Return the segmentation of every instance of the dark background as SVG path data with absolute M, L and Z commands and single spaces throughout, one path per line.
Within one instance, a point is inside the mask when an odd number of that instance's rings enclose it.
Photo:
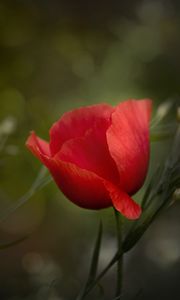
M 178 99 L 180 92 L 180 1 L 90 1 L 32 0 L 16 1 L 0 0 L 0 216 L 27 191 L 35 179 L 40 169 L 40 164 L 26 149 L 24 144 L 30 130 L 34 129 L 40 137 L 48 139 L 48 131 L 53 122 L 59 118 L 63 112 L 79 106 L 101 102 L 107 102 L 114 105 L 127 98 L 152 98 L 154 102 L 154 113 L 161 102 L 168 99 Z M 23 243 L 0 251 L 0 300 L 13 300 L 30 299 L 37 300 L 66 300 L 74 299 L 83 282 L 88 271 L 89 260 L 100 216 L 103 220 L 105 226 L 100 268 L 104 267 L 116 250 L 114 222 L 112 209 L 96 212 L 80 209 L 65 199 L 57 188 L 54 183 L 50 183 L 43 190 L 39 191 L 22 206 L 0 223 L 0 240 L 4 243 L 29 235 Z M 180 299 L 180 204 L 176 203 L 157 220 L 147 232 L 137 247 L 126 256 L 125 263 L 124 290 L 123 299 Z M 165 159 L 172 141 L 168 139 L 152 144 L 151 172 L 159 161 Z M 113 299 L 115 279 L 113 270 L 104 280 L 105 299 Z M 98 289 L 88 299 L 103 299 Z M 170 118 L 175 119 L 175 111 Z

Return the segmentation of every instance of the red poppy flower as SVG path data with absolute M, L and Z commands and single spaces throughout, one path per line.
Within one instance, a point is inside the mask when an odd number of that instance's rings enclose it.
M 151 100 L 143 99 L 145 100 L 131 100 L 125 101 L 114 107 L 107 104 L 101 104 L 79 108 L 64 114 L 50 129 L 50 142 L 48 143 L 38 137 L 33 131 L 27 140 L 26 145 L 37 158 L 48 168 L 57 184 L 63 193 L 73 202 L 81 207 L 92 209 L 99 209 L 113 206 L 126 217 L 130 219 L 135 219 L 139 217 L 141 213 L 141 207 L 130 197 L 138 191 L 143 184 L 147 173 L 149 158 L 150 147 L 149 138 L 149 125 L 151 110 Z

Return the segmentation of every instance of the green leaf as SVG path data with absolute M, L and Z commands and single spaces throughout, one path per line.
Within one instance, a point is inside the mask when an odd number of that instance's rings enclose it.
M 162 141 L 166 139 L 172 138 L 177 127 L 177 123 L 175 122 L 170 122 L 172 123 L 158 124 L 157 124 L 151 127 L 150 136 L 150 138 L 151 142 L 155 142 Z
M 157 142 L 172 138 L 172 135 L 173 131 L 169 131 L 168 133 L 168 131 L 164 132 L 163 131 L 161 132 L 152 133 L 150 136 L 151 143 L 152 142 Z
M 154 188 L 154 185 L 157 185 L 158 179 L 159 177 L 160 179 L 160 174 L 162 171 L 162 169 L 160 165 L 158 165 L 154 173 L 151 178 L 147 187 L 144 194 L 141 204 L 142 209 L 144 209 L 148 203 L 149 197 L 153 188 Z

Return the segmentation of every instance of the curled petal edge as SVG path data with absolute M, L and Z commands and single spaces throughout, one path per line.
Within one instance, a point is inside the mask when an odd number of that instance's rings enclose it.
M 124 216 L 129 219 L 134 220 L 139 218 L 141 214 L 142 210 L 139 204 L 134 201 L 129 195 L 114 185 L 106 181 L 105 186 L 108 191 L 112 201 L 112 204 L 117 211 L 118 211 Z
M 93 209 L 97 209 L 106 208 L 112 206 L 124 216 L 129 219 L 136 219 L 140 217 L 141 211 L 141 207 L 126 193 L 110 182 L 104 179 L 92 172 L 84 169 L 80 168 L 74 164 L 65 162 L 57 157 L 49 157 L 49 144 L 35 135 L 32 131 L 26 143 L 26 145 L 31 152 L 48 168 L 52 175 L 55 181 L 64 194 L 73 202 L 77 205 L 84 208 Z

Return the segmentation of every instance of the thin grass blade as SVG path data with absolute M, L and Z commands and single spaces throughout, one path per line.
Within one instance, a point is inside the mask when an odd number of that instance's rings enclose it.
M 85 285 L 81 291 L 76 299 L 77 300 L 83 300 L 86 295 L 87 290 L 96 277 L 98 265 L 99 259 L 99 257 L 100 251 L 102 238 L 103 228 L 101 220 L 99 224 L 98 232 L 94 247 L 91 263 L 88 277 Z

